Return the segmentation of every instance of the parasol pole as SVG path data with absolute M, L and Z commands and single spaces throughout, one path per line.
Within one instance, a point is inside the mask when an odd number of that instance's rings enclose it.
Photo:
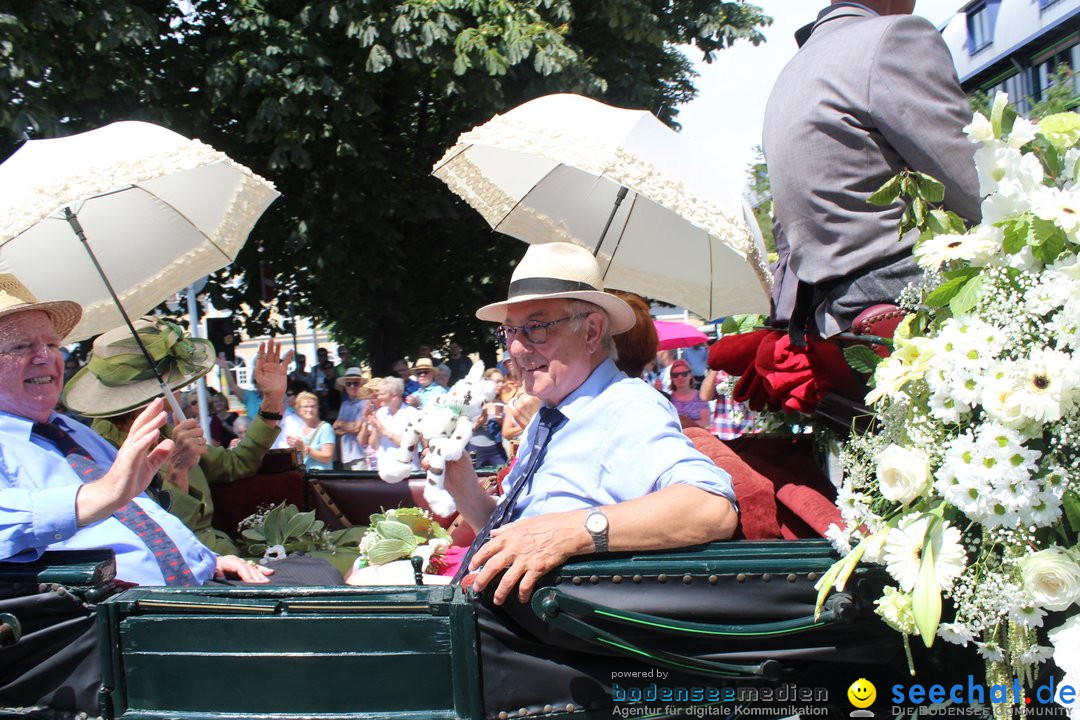
M 133 324 L 99 262 L 88 243 L 87 237 L 75 213 L 68 207 L 64 207 L 64 216 L 81 242 L 114 301 L 131 333 L 158 381 L 165 399 L 173 413 L 174 420 L 179 423 L 184 417 L 183 412 L 134 327 Z
M 598 255 L 599 251 L 617 212 L 622 202 L 628 193 L 628 188 L 621 185 L 614 201 L 612 209 L 606 222 L 595 249 L 594 250 L 594 257 Z

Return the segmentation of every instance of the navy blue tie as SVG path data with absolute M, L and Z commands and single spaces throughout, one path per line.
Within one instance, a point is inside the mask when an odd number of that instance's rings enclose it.
M 531 484 L 532 479 L 541 463 L 544 453 L 553 433 L 561 424 L 566 417 L 556 408 L 543 407 L 539 412 L 538 428 L 530 454 L 528 466 L 508 493 L 501 504 L 497 506 L 486 524 L 476 535 L 465 556 L 453 582 L 458 584 L 468 571 L 469 563 L 476 552 L 489 538 L 492 530 L 506 523 L 509 518 L 522 491 Z
M 136 534 L 147 546 L 161 570 L 166 585 L 179 586 L 193 586 L 198 584 L 179 549 L 161 526 L 134 501 L 129 501 L 112 515 Z M 84 448 L 62 428 L 55 424 L 45 423 L 35 423 L 32 432 L 40 437 L 49 441 L 64 455 L 75 472 L 83 482 L 91 482 L 103 476 L 105 472 L 94 460 L 88 451 Z

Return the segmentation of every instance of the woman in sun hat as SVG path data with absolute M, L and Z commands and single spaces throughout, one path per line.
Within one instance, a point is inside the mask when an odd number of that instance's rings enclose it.
M 208 483 L 228 482 L 254 473 L 279 432 L 277 425 L 284 405 L 285 373 L 292 351 L 280 358 L 280 347 L 272 340 L 260 347 L 255 381 L 263 397 L 262 407 L 243 440 L 234 451 L 208 445 L 197 420 L 188 418 L 167 426 L 161 431 L 176 444 L 161 473 L 171 502 L 169 510 L 187 525 L 203 543 L 219 554 L 228 555 L 239 552 L 228 536 L 210 526 L 214 507 Z M 93 420 L 92 428 L 118 447 L 124 441 L 132 420 L 145 405 L 161 395 L 160 386 L 144 355 L 139 350 L 126 325 L 98 336 L 86 364 L 66 385 L 61 399 L 67 407 Z M 188 337 L 177 325 L 159 318 L 143 317 L 133 323 L 169 389 L 177 391 L 210 371 L 215 365 L 215 351 L 210 341 Z

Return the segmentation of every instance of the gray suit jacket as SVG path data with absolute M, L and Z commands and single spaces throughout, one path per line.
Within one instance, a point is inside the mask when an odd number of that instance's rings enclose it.
M 866 203 L 867 198 L 904 167 L 932 175 L 946 185 L 946 206 L 972 222 L 979 220 L 978 186 L 973 160 L 975 147 L 961 132 L 972 116 L 969 104 L 959 86 L 949 51 L 936 29 L 926 19 L 908 15 L 879 16 L 859 4 L 835 4 L 822 11 L 804 44 L 778 77 L 766 109 L 763 136 L 776 216 L 790 250 L 787 256 L 781 251 L 774 298 L 776 320 L 786 321 L 792 308 L 794 278 L 815 286 L 814 315 L 818 330 L 828 336 L 847 329 L 855 315 L 869 305 L 894 301 L 899 290 L 920 273 L 911 256 L 913 237 L 898 241 L 897 227 L 903 203 L 883 208 Z

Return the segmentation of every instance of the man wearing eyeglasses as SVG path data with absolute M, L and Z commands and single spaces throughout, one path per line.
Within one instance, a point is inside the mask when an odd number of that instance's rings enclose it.
M 737 522 L 731 477 L 692 447 L 668 401 L 638 378 L 629 378 L 615 367 L 613 334 L 629 331 L 636 319 L 630 307 L 616 296 L 603 292 L 600 269 L 590 251 L 565 242 L 532 245 L 513 273 L 508 300 L 482 307 L 476 316 L 499 324 L 509 354 L 520 367 L 526 392 L 544 403 L 526 430 L 514 469 L 502 484 L 506 492 L 501 503 L 482 491 L 468 458 L 448 465 L 446 484 L 465 519 L 479 532 L 466 566 L 477 572 L 473 585 L 479 591 L 496 581 L 492 601 L 502 605 L 516 586 L 518 600 L 526 603 L 540 577 L 574 556 L 596 552 L 675 548 L 731 537 Z

